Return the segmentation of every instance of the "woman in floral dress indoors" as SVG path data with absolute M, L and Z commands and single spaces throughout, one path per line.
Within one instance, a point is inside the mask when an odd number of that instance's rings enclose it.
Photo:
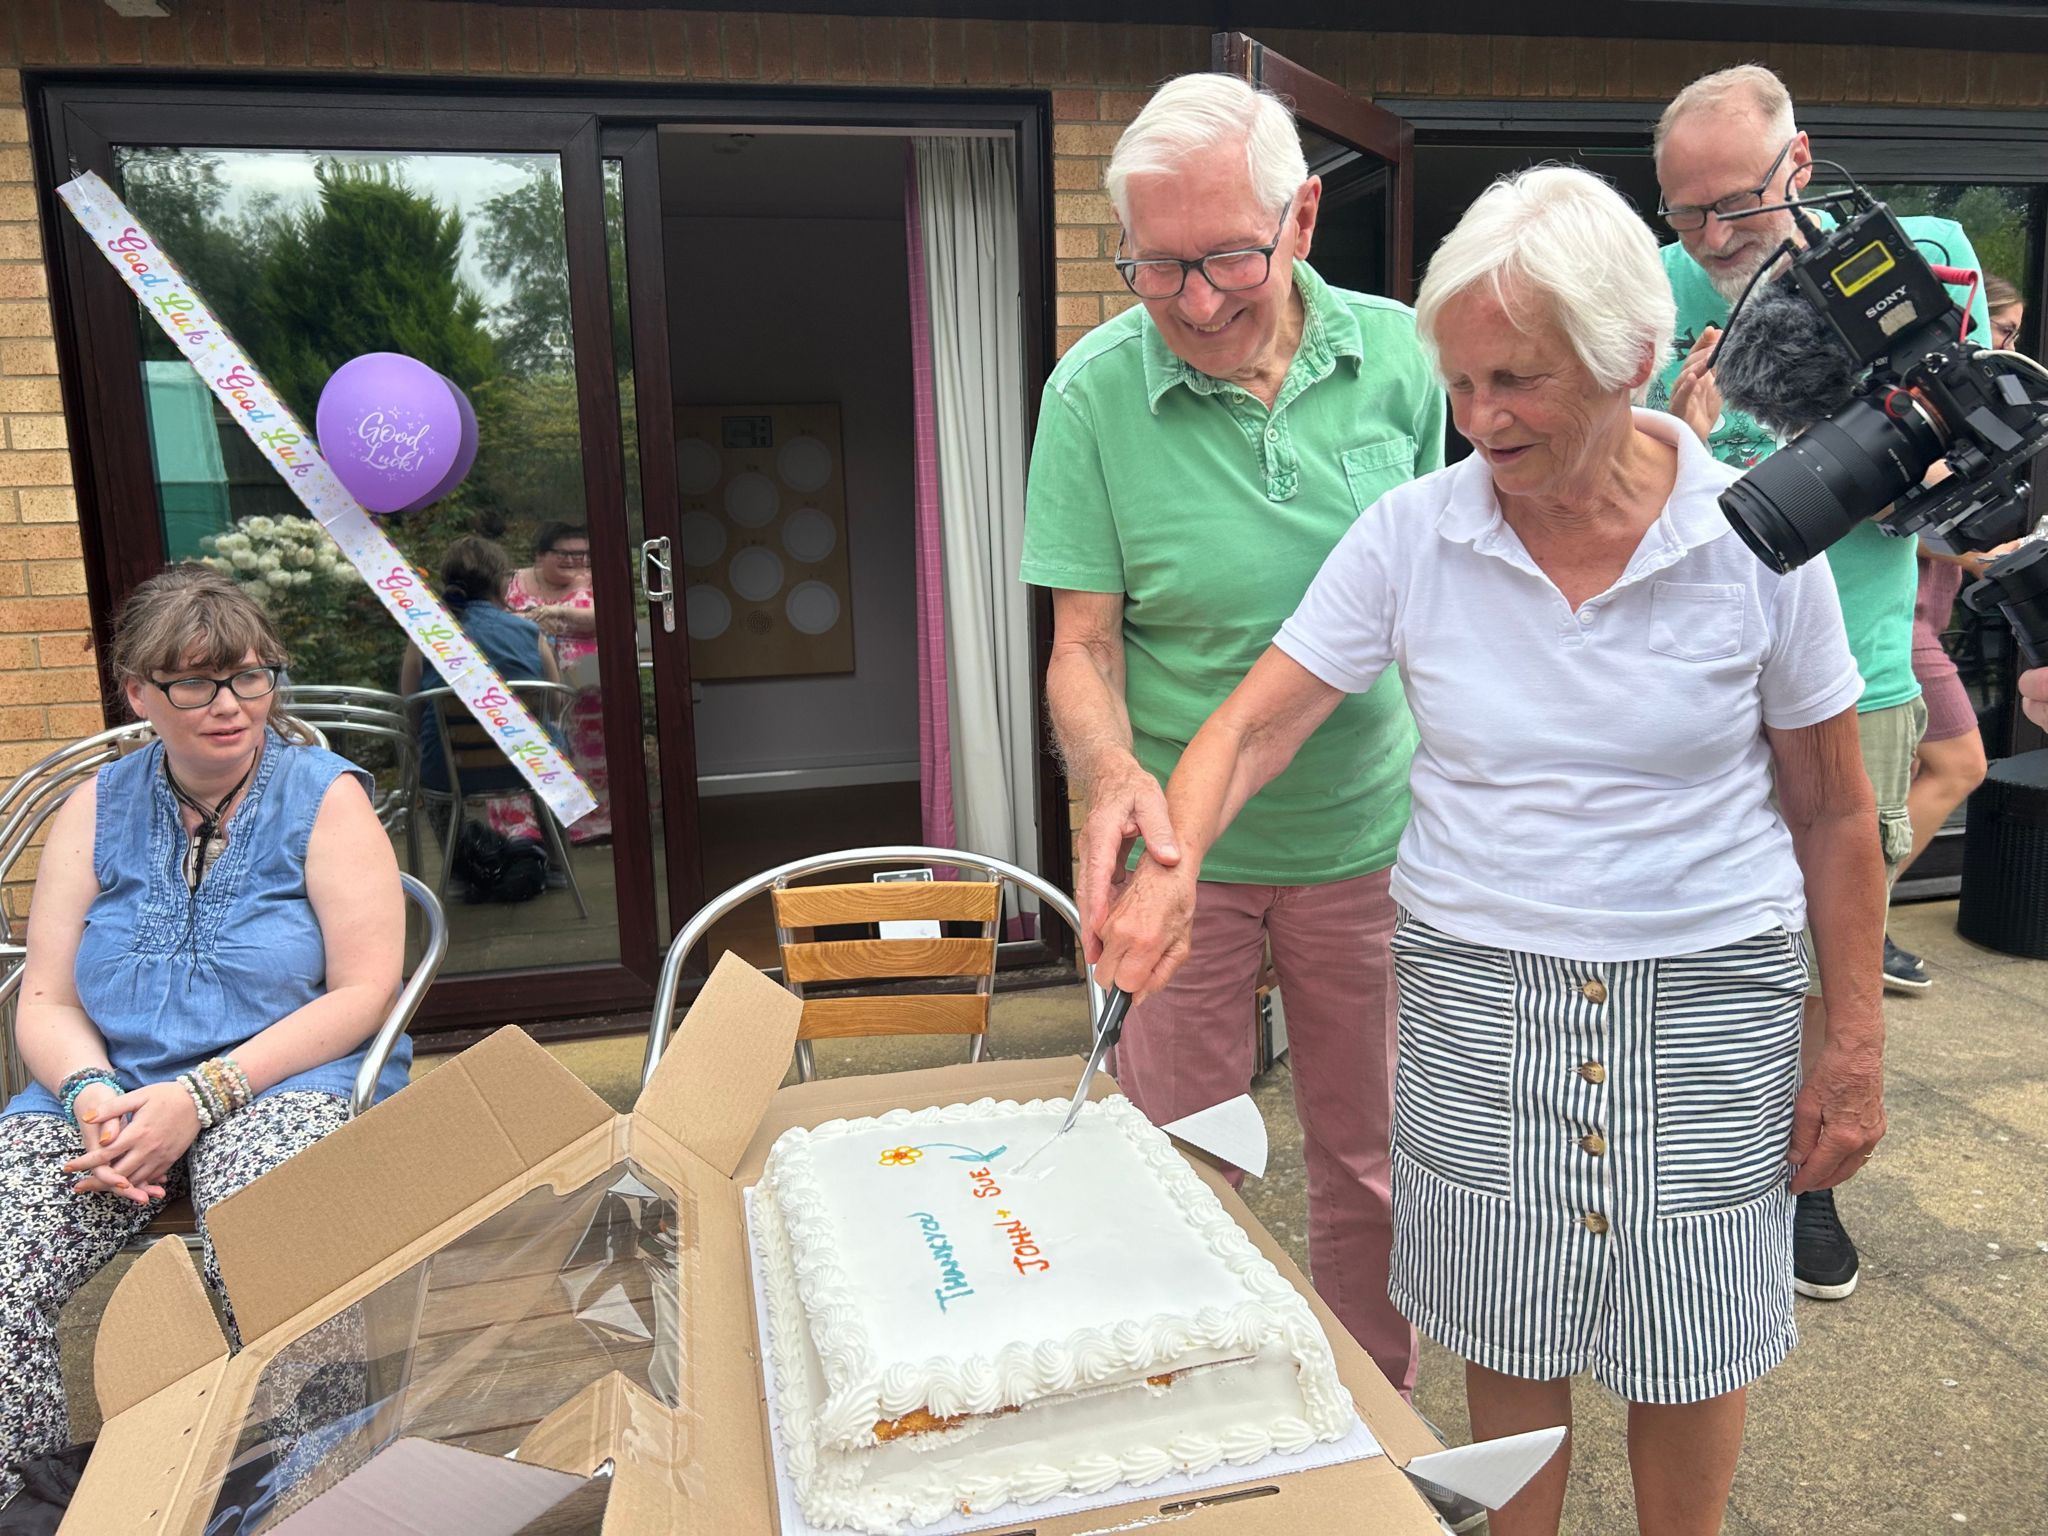
M 567 829 L 571 842 L 586 843 L 609 837 L 612 829 L 597 663 L 594 604 L 588 534 L 582 526 L 553 520 L 542 525 L 535 536 L 533 564 L 514 573 L 505 595 L 505 607 L 534 619 L 551 643 L 563 679 L 579 692 L 562 723 L 573 764 L 596 800 L 596 808 Z

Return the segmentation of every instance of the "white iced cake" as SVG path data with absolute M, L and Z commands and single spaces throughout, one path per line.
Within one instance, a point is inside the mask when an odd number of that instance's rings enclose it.
M 1087 1104 L 1072 1131 L 1019 1172 L 1064 1116 L 1065 1102 L 982 1102 L 826 1124 L 785 1134 L 774 1144 L 753 1204 L 787 1466 L 806 1517 L 817 1526 L 889 1534 L 952 1514 L 1147 1483 L 1167 1473 L 1246 1463 L 1343 1436 L 1354 1418 L 1323 1331 L 1304 1300 L 1259 1251 L 1162 1134 L 1122 1097 Z

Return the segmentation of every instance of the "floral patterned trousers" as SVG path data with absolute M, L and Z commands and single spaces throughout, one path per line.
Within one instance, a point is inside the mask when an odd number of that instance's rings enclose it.
M 22 1486 L 16 1466 L 64 1447 L 70 1439 L 67 1405 L 61 1377 L 57 1326 L 60 1308 L 156 1216 L 162 1204 L 141 1205 L 111 1193 L 75 1194 L 63 1164 L 83 1153 L 82 1137 L 75 1123 L 56 1114 L 30 1113 L 0 1118 L 0 1506 Z M 202 1135 L 164 1178 L 168 1199 L 189 1192 L 202 1236 L 211 1207 L 346 1122 L 345 1101 L 321 1092 L 292 1091 L 265 1096 Z M 202 1256 L 206 1282 L 226 1302 L 210 1238 Z M 240 1346 L 231 1305 L 224 1305 L 230 1340 Z

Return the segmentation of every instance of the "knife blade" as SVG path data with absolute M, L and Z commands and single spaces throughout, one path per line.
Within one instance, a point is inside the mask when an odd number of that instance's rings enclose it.
M 1132 1000 L 1129 993 L 1119 988 L 1111 988 L 1095 1033 L 1095 1041 L 1064 1119 L 1056 1131 L 1016 1167 L 1019 1173 L 1063 1135 L 1075 1124 L 1082 1107 L 1087 1100 L 1092 1081 L 1108 1052 L 1119 1040 L 1124 1019 Z

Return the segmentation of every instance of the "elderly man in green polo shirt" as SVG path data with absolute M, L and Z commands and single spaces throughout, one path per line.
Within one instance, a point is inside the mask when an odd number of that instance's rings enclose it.
M 1813 162 L 1807 136 L 1796 127 L 1793 102 L 1779 78 L 1763 66 L 1742 65 L 1705 75 L 1678 94 L 1659 118 L 1653 144 L 1664 221 L 1679 237 L 1661 252 L 1677 305 L 1678 353 L 1651 391 L 1649 404 L 1685 418 L 1722 462 L 1746 469 L 1776 449 L 1775 439 L 1747 414 L 1723 406 L 1708 363 L 1733 303 L 1782 240 L 1799 238 L 1790 213 L 1778 208 L 1810 177 Z M 1912 829 L 1907 807 L 1913 757 L 1928 718 L 1911 658 L 1917 578 L 1915 540 L 1893 538 L 1867 520 L 1827 550 L 1850 646 L 1865 688 L 1857 706 L 1862 757 L 1878 805 L 1878 834 L 1890 879 L 1912 851 Z M 1845 1299 L 1857 1285 L 1860 1257 L 1837 1212 L 1832 1188 L 1799 1194 L 1795 1230 L 1795 1289 L 1814 1300 Z M 1907 217 L 1901 223 L 1930 256 L 1947 266 L 1982 271 L 1963 227 L 1948 219 Z M 1804 1066 L 1813 1069 L 1826 1031 L 1827 1009 L 1816 986 L 1807 1003 Z M 1980 284 L 1967 301 L 1976 335 L 1989 339 L 1991 327 Z M 1882 978 L 1874 971 L 1857 982 L 1875 992 Z
M 1178 860 L 1161 788 L 1190 739 L 1271 641 L 1342 534 L 1385 490 L 1442 465 L 1443 400 L 1404 305 L 1327 286 L 1307 263 L 1321 186 L 1307 171 L 1291 115 L 1278 100 L 1228 76 L 1203 73 L 1163 85 L 1120 139 L 1105 178 L 1124 233 L 1117 266 L 1142 303 L 1093 330 L 1065 355 L 1045 389 L 1029 476 L 1022 579 L 1052 589 L 1056 631 L 1046 686 L 1054 730 L 1087 813 L 1080 840 L 1078 880 L 1086 956 L 1128 856 Z M 1388 1302 L 1389 1128 L 1394 1051 L 1388 874 L 1408 813 L 1407 774 L 1416 736 L 1397 678 L 1390 674 L 1368 693 L 1344 701 L 1282 774 L 1253 798 L 1204 862 L 1188 959 L 1165 990 L 1133 1007 L 1118 1054 L 1119 1083 L 1154 1121 L 1166 1121 L 1244 1093 L 1253 1071 L 1256 982 L 1269 941 L 1286 1001 L 1294 1090 L 1307 1144 L 1311 1265 L 1317 1290 L 1400 1390 L 1413 1388 L 1415 1335 Z

